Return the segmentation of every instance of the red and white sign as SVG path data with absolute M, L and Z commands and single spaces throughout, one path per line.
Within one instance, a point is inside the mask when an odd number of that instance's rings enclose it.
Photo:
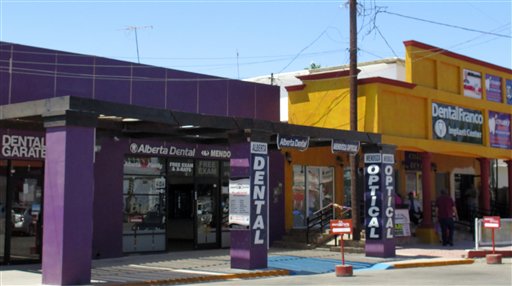
M 484 228 L 500 228 L 500 217 L 498 216 L 484 216 L 483 220 L 483 224 Z
M 330 221 L 330 225 L 331 233 L 334 234 L 351 234 L 352 232 L 352 220 L 350 219 L 346 219 L 342 220 L 332 220 Z

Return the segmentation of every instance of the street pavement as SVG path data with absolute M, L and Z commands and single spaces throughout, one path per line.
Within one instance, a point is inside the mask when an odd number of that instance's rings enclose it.
M 240 279 L 244 280 L 243 284 L 254 283 L 261 285 L 276 280 L 278 284 L 311 285 L 326 285 L 339 281 L 340 277 L 335 277 L 334 267 L 341 264 L 341 253 L 324 248 L 308 250 L 282 249 L 270 248 L 268 268 L 254 270 L 232 269 L 230 265 L 229 249 L 201 250 L 140 255 L 131 255 L 119 258 L 94 260 L 93 264 L 91 284 L 122 284 L 127 285 L 186 284 L 204 282 L 214 283 L 218 281 L 233 285 L 240 285 Z M 503 265 L 487 265 L 484 259 L 466 259 L 467 251 L 475 247 L 472 241 L 459 241 L 454 247 L 413 243 L 397 246 L 396 257 L 390 258 L 367 257 L 361 253 L 345 253 L 345 263 L 353 266 L 354 277 L 341 277 L 351 282 L 359 283 L 358 277 L 372 277 L 377 280 L 388 281 L 382 277 L 389 275 L 390 268 L 395 272 L 410 271 L 406 269 L 433 266 L 452 266 L 457 265 L 471 268 L 475 261 L 479 264 L 490 267 L 494 271 L 505 271 L 505 281 L 512 282 L 509 278 L 511 262 L 510 258 L 503 258 Z M 41 285 L 41 264 L 37 265 L 23 265 L 3 266 L 0 270 L 0 285 Z M 512 246 L 498 247 L 497 250 L 512 250 Z M 284 275 L 288 280 L 281 280 Z

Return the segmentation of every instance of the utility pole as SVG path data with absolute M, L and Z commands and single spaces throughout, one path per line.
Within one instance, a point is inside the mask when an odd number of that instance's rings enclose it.
M 138 41 L 138 35 L 137 30 L 142 29 L 151 29 L 154 27 L 152 26 L 130 26 L 123 30 L 132 31 L 136 32 L 135 33 L 135 38 L 136 46 L 137 58 L 139 64 L 140 62 L 139 52 Z
M 350 28 L 350 48 L 349 52 L 350 56 L 349 70 L 350 78 L 350 82 L 349 86 L 350 90 L 350 131 L 358 131 L 357 125 L 358 121 L 357 110 L 357 90 L 358 86 L 357 81 L 357 6 L 357 0 L 349 0 Z M 359 196 L 357 192 L 357 176 L 356 155 L 351 153 L 349 159 L 351 175 L 351 206 L 353 229 L 353 240 L 360 240 L 360 235 L 361 229 L 360 225 Z

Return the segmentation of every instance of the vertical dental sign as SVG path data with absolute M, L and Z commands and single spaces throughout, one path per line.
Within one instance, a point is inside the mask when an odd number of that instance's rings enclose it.
M 368 153 L 364 155 L 365 169 L 365 180 L 366 184 L 365 193 L 365 200 L 366 210 L 365 215 L 366 239 L 371 240 L 375 240 L 392 239 L 394 230 L 394 191 L 395 186 L 394 179 L 394 154 Z
M 268 191 L 268 147 L 266 143 L 256 142 L 251 142 L 251 187 L 250 185 L 251 193 L 251 206 L 250 225 L 252 237 L 252 244 L 255 246 L 264 246 L 266 250 L 267 240 L 267 213 L 268 205 L 267 201 Z

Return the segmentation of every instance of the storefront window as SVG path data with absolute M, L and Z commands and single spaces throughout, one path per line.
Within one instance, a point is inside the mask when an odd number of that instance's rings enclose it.
M 305 205 L 306 207 L 305 200 L 305 171 L 304 173 L 305 166 L 297 165 L 293 165 L 293 181 L 292 185 L 293 201 L 293 227 L 305 227 L 306 212 Z
M 166 202 L 165 193 L 166 181 L 164 175 L 163 160 L 159 158 L 127 158 L 125 161 L 125 174 L 123 182 L 124 217 L 123 230 L 123 251 L 128 252 L 154 251 L 165 250 L 165 232 Z
M 298 228 L 306 226 L 306 218 L 312 215 L 319 210 L 327 206 L 334 201 L 334 171 L 332 167 L 320 167 L 293 165 L 293 183 L 292 187 L 293 197 L 293 225 Z

